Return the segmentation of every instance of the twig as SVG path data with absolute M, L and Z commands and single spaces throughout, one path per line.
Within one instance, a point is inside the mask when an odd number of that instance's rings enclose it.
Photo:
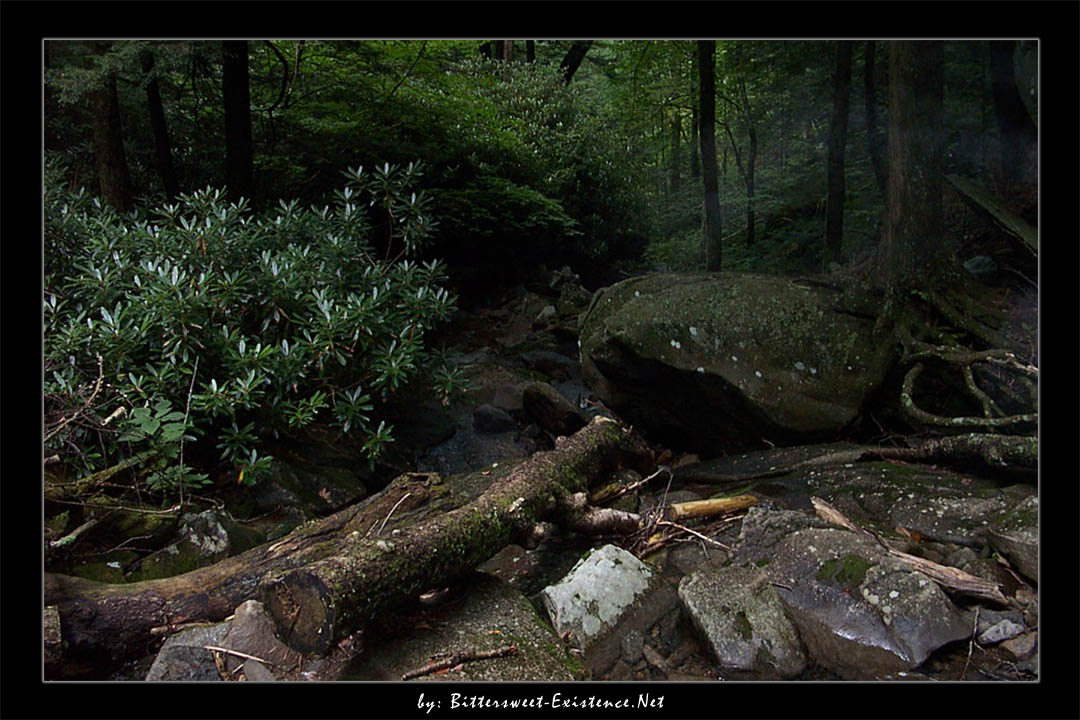
M 497 658 L 516 655 L 518 651 L 516 645 L 507 645 L 493 650 L 457 653 L 453 653 L 446 658 L 429 664 L 423 667 L 406 672 L 400 677 L 403 681 L 451 668 L 464 663 L 480 660 Z
M 730 551 L 730 547 L 724 544 L 685 526 L 680 525 L 670 521 L 662 520 L 657 522 L 657 525 L 661 526 L 670 527 L 683 531 L 695 536 L 704 541 L 717 546 L 725 550 Z
M 399 505 L 407 498 L 411 495 L 411 492 L 406 492 L 393 506 L 384 518 L 376 535 L 381 534 L 387 522 Z
M 265 665 L 273 666 L 276 663 L 246 653 L 222 647 L 210 645 L 206 645 L 202 648 L 215 652 L 228 654 L 250 660 L 256 661 Z
M 975 644 L 977 632 L 979 614 L 980 608 L 976 605 L 972 635 L 969 644 L 967 656 L 964 667 L 961 673 L 960 680 L 964 680 L 966 672 L 969 666 L 973 649 Z

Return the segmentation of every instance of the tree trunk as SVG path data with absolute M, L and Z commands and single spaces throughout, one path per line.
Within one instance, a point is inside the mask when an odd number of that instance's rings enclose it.
M 93 145 L 101 194 L 111 206 L 120 212 L 128 212 L 132 206 L 131 178 L 124 151 L 121 115 L 115 74 L 110 73 L 103 78 L 89 94 L 89 103 L 93 119 L 92 131 Z M 98 55 L 104 55 L 109 49 L 108 42 L 97 45 Z
M 571 47 L 560 63 L 560 67 L 563 71 L 566 84 L 569 84 L 592 44 L 593 40 L 577 40 L 572 43 Z
M 690 161 L 689 166 L 691 180 L 696 181 L 701 177 L 701 168 L 699 138 L 699 131 L 700 123 L 698 105 L 696 102 L 692 111 L 691 122 L 691 141 L 689 145 L 690 155 Z
M 721 264 L 721 222 L 719 206 L 715 133 L 715 40 L 698 41 L 699 100 L 700 142 L 704 196 L 703 200 L 704 216 L 702 245 L 706 271 L 712 272 L 719 271 Z
M 673 109 L 671 114 L 670 131 L 670 142 L 671 152 L 669 158 L 669 176 L 670 178 L 669 187 L 671 194 L 677 193 L 681 187 L 681 117 L 677 109 Z
M 878 186 L 883 198 L 886 198 L 888 172 L 886 159 L 884 156 L 883 139 L 878 127 L 878 119 L 876 103 L 876 80 L 875 76 L 876 54 L 876 42 L 867 40 L 864 47 L 864 98 L 866 117 L 866 130 L 868 150 Z
M 223 87 L 226 147 L 225 151 L 226 181 L 230 199 L 235 202 L 244 197 L 251 199 L 254 193 L 253 146 L 250 103 L 248 45 L 246 40 L 223 42 Z
M 171 155 L 171 145 L 157 78 L 153 73 L 155 63 L 153 53 L 148 49 L 144 49 L 140 54 L 142 69 L 147 76 L 146 89 L 151 126 L 155 142 L 156 160 L 167 198 L 171 201 L 179 194 L 179 186 Z
M 526 62 L 530 64 L 535 63 L 535 41 L 531 40 L 526 40 Z
M 836 47 L 833 108 L 828 143 L 827 176 L 827 205 L 825 235 L 825 258 L 838 263 L 842 257 L 843 218 L 846 189 L 845 176 L 845 155 L 851 84 L 851 64 L 853 43 L 849 41 L 837 41 Z
M 748 246 L 752 246 L 755 241 L 756 211 L 754 205 L 755 181 L 757 150 L 757 140 L 756 129 L 751 125 L 749 129 L 749 146 L 746 176 L 745 180 L 747 196 L 747 229 L 746 242 Z
M 943 171 L 943 43 L 939 41 L 897 41 L 889 45 L 890 102 L 888 144 L 889 153 L 888 200 L 885 237 L 881 250 L 881 270 L 891 297 L 896 291 L 920 288 L 926 290 L 944 289 L 959 278 L 959 264 L 944 238 L 942 208 Z
M 992 92 L 1000 136 L 998 146 L 1000 157 L 1000 178 L 1002 189 L 1008 191 L 1012 186 L 1028 184 L 1031 174 L 1024 165 L 1029 152 L 1037 142 L 1037 130 L 1023 102 L 1016 84 L 1013 60 L 1016 45 L 1015 41 L 990 41 L 990 64 Z
M 510 82 L 511 78 L 511 70 L 510 65 L 513 55 L 513 40 L 503 40 L 501 43 L 501 58 L 503 62 L 503 71 L 502 78 L 503 82 Z
M 195 571 L 171 578 L 115 585 L 46 573 L 44 605 L 58 607 L 68 660 L 118 663 L 151 653 L 161 639 L 185 623 L 222 621 L 242 601 L 261 596 L 279 624 L 282 638 L 299 650 L 325 650 L 332 642 L 356 630 L 361 623 L 485 561 L 541 518 L 555 519 L 563 498 L 586 489 L 588 483 L 624 461 L 642 466 L 648 461 L 646 447 L 614 421 L 598 418 L 573 436 L 559 440 L 554 451 L 538 453 L 516 466 L 493 473 L 487 490 L 475 500 L 453 511 L 432 512 L 434 519 L 401 528 L 396 534 L 380 534 L 392 514 L 401 515 L 437 496 L 439 479 L 423 475 L 403 475 L 377 496 L 289 534 L 284 538 Z

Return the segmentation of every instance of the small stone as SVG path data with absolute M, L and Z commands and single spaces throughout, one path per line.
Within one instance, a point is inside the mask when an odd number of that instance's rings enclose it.
M 1006 619 L 998 622 L 982 633 L 978 636 L 977 641 L 980 645 L 986 645 L 995 644 L 1009 639 L 1014 638 L 1024 632 L 1024 626 L 1010 620 Z
M 1032 631 L 1002 642 L 1002 647 L 1011 653 L 1019 660 L 1025 660 L 1030 657 L 1034 653 L 1037 641 L 1037 631 Z
M 247 681 L 256 682 L 272 682 L 278 679 L 262 663 L 249 659 L 244 663 L 243 670 L 244 677 Z

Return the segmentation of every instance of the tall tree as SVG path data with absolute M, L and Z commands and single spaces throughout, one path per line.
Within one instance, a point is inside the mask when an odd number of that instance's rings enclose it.
M 718 271 L 721 266 L 721 223 L 718 192 L 717 163 L 715 136 L 715 40 L 704 40 L 697 43 L 699 90 L 700 151 L 702 165 L 704 218 L 702 244 L 706 271 Z
M 513 40 L 503 40 L 501 43 L 501 59 L 503 62 L 503 73 L 502 78 L 504 82 L 509 82 L 511 78 L 511 70 L 510 66 L 513 56 Z
M 888 139 L 889 161 L 886 233 L 881 249 L 879 267 L 891 300 L 908 289 L 945 290 L 955 286 L 961 269 L 955 255 L 944 240 L 942 207 L 944 134 L 943 129 L 943 90 L 944 46 L 941 41 L 896 41 L 889 44 L 889 126 Z
M 226 148 L 225 152 L 226 182 L 230 198 L 235 201 L 242 197 L 253 198 L 254 188 L 253 146 L 250 101 L 250 88 L 247 41 L 223 41 L 223 89 Z
M 872 40 L 864 42 L 864 99 L 866 119 L 866 135 L 868 150 L 878 186 L 881 193 L 885 197 L 887 185 L 887 162 L 884 156 L 884 139 L 878 128 L 878 119 L 876 101 L 876 42 Z
M 678 108 L 673 108 L 671 112 L 670 133 L 671 152 L 669 158 L 669 188 L 672 194 L 679 192 L 682 184 L 681 167 L 682 160 L 681 145 L 681 115 Z
M 844 158 L 846 145 L 851 85 L 851 67 L 853 43 L 849 41 L 837 41 L 835 51 L 835 66 L 833 108 L 828 139 L 827 178 L 827 203 L 825 237 L 825 257 L 829 260 L 840 262 L 842 255 L 842 247 L 844 204 L 846 191 Z
M 154 136 L 157 166 L 168 199 L 172 201 L 179 193 L 179 185 L 171 153 L 171 145 L 157 78 L 155 71 L 155 61 L 153 53 L 149 48 L 143 48 L 140 53 L 140 60 L 145 78 L 145 89 L 147 97 L 151 128 Z
M 574 75 L 580 66 L 585 56 L 592 44 L 593 40 L 575 40 L 561 62 L 560 67 L 563 71 L 566 84 L 570 83 Z
M 104 198 L 118 211 L 125 212 L 131 209 L 133 199 L 130 174 L 124 151 L 121 113 L 117 91 L 117 80 L 115 71 L 105 68 L 87 95 L 92 116 L 92 139 L 100 190 Z M 111 47 L 111 43 L 95 43 L 95 54 L 99 60 L 107 54 Z

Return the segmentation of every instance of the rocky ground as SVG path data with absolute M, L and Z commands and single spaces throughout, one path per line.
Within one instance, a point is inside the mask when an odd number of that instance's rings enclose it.
M 872 387 L 884 377 L 884 358 L 868 345 L 857 316 L 838 317 L 833 346 L 806 337 L 781 346 L 749 315 L 732 318 L 726 329 L 695 323 L 685 308 L 702 300 L 687 299 L 667 310 L 648 302 L 653 329 L 643 334 L 664 340 L 665 365 L 626 356 L 627 336 L 643 325 L 598 305 L 614 295 L 609 291 L 594 300 L 567 270 L 507 294 L 494 308 L 460 311 L 450 332 L 455 361 L 471 379 L 470 389 L 448 409 L 418 398 L 399 407 L 396 470 L 439 473 L 451 485 L 495 464 L 518 462 L 580 428 L 594 415 L 613 413 L 593 389 L 607 383 L 605 397 L 625 397 L 632 424 L 651 412 L 692 423 L 691 428 L 663 419 L 651 436 L 662 471 L 646 485 L 616 501 L 617 508 L 655 518 L 657 508 L 716 497 L 751 496 L 755 505 L 736 514 L 680 521 L 685 529 L 650 551 L 647 537 L 578 535 L 556 527 L 543 528 L 528 545 L 512 545 L 451 586 L 434 589 L 340 645 L 324 662 L 305 666 L 277 641 L 257 602 L 246 603 L 231 621 L 174 635 L 156 657 L 127 669 L 116 679 L 306 679 L 391 680 L 415 673 L 418 680 L 710 680 L 835 679 L 1033 680 L 1038 678 L 1038 499 L 1033 476 L 885 461 L 827 461 L 856 445 L 837 441 Z M 273 539 L 305 519 L 365 499 L 370 483 L 340 449 L 306 447 L 284 456 L 273 478 L 244 503 L 262 538 Z M 204 564 L 252 542 L 210 514 L 185 519 L 175 542 L 157 555 L 175 559 L 182 544 L 202 549 Z M 967 573 L 1001 590 L 997 602 L 942 586 L 911 564 L 909 556 Z M 656 278 L 618 289 L 633 301 L 672 289 Z M 150 556 L 133 565 L 101 563 L 97 570 L 147 574 L 159 564 Z M 855 525 L 855 532 L 823 519 L 811 499 L 823 500 Z M 789 315 L 814 314 L 820 308 L 795 299 Z M 707 367 L 705 345 L 725 346 L 723 356 Z M 752 295 L 760 287 L 726 285 L 721 292 Z M 709 407 L 721 407 L 735 420 L 709 420 Z M 716 453 L 689 453 L 680 436 Z M 461 486 L 459 502 L 483 489 Z M 742 322 L 746 336 L 733 337 L 731 326 Z M 743 453 L 723 446 L 739 437 Z M 820 383 L 831 372 L 839 386 Z M 207 654 L 207 645 L 232 651 Z

